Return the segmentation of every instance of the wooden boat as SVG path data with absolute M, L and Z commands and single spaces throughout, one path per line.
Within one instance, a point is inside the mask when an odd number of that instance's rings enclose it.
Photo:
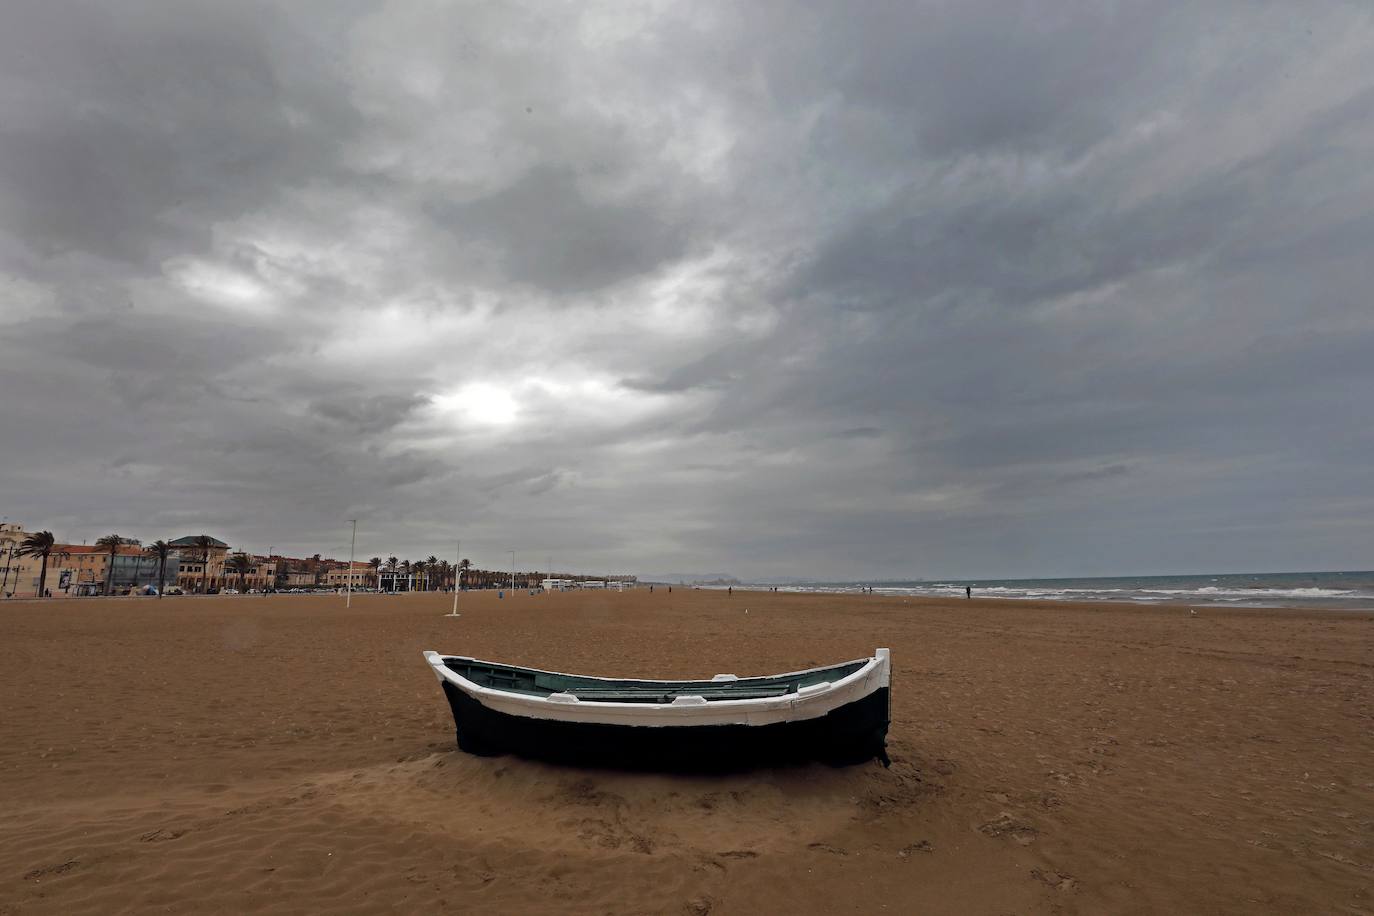
M 887 765 L 886 736 L 890 719 L 890 650 L 880 647 L 872 657 L 781 675 L 751 678 L 719 673 L 709 680 L 649 680 L 605 678 L 565 674 L 425 651 L 424 656 L 441 685 L 453 711 L 459 748 L 481 756 L 509 752 L 537 758 L 614 766 L 677 769 L 729 769 L 759 764 L 818 760 L 842 765 L 877 758 Z

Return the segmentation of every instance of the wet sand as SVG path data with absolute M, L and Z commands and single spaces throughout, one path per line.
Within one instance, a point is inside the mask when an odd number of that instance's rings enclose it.
M 336 598 L 300 596 L 0 603 L 0 913 L 416 911 L 582 913 L 1374 913 L 1374 614 L 1164 608 L 663 590 L 528 596 L 464 595 L 461 619 L 445 619 L 446 596 Z M 894 650 L 892 766 L 808 767 L 719 776 L 679 776 L 582 770 L 457 752 L 448 707 L 419 653 L 428 648 L 592 674 L 676 677 L 768 673 L 864 656 L 883 644 Z

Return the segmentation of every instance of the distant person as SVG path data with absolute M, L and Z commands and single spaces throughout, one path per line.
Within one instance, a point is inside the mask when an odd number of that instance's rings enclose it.
M 731 586 L 729 587 L 728 588 L 728 594 L 731 595 L 733 594 L 733 587 Z
M 671 585 L 669 585 L 667 591 L 668 589 L 668 593 L 672 593 L 672 589 Z
M 651 584 L 649 589 L 650 593 L 653 593 L 654 591 L 654 586 L 652 585 Z
M 966 599 L 971 600 L 971 586 L 966 586 Z

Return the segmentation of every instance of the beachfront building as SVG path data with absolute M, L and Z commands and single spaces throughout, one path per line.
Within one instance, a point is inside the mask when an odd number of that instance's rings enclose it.
M 283 566 L 283 558 L 276 556 L 253 555 L 254 567 L 247 580 L 247 588 L 262 591 L 278 588 L 278 582 Z
M 49 563 L 48 587 L 55 595 L 59 592 L 70 595 L 104 595 L 108 581 L 111 594 L 120 595 L 128 594 L 132 590 L 158 586 L 158 558 L 147 553 L 137 542 L 119 545 L 112 556 L 108 548 L 91 545 L 62 544 L 55 547 L 54 554 L 61 555 L 56 580 L 53 575 L 54 565 Z M 167 576 L 169 583 L 175 578 L 175 566 L 169 562 Z
M 48 559 L 45 589 L 54 596 L 96 595 L 105 593 L 108 576 L 111 593 L 118 595 L 127 594 L 132 589 L 157 585 L 157 559 L 146 554 L 136 541 L 118 546 L 112 559 L 108 548 L 90 545 L 55 543 Z M 17 550 L 30 533 L 17 524 L 0 524 L 0 594 L 15 597 L 38 597 L 43 564 L 41 557 L 17 556 Z M 169 581 L 175 577 L 174 563 L 168 570 Z
M 23 540 L 31 534 L 20 525 L 13 523 L 0 523 L 0 596 L 17 596 L 25 593 L 20 586 L 30 578 L 29 568 L 37 559 L 17 555 Z M 35 584 L 24 587 L 28 590 L 37 588 Z M 31 576 L 37 576 L 37 571 Z
M 312 588 L 316 586 L 317 582 L 316 574 L 309 569 L 293 568 L 287 568 L 279 580 L 279 587 L 288 589 L 301 588 Z
M 42 557 L 19 556 L 23 541 L 33 533 L 16 523 L 2 523 L 0 527 L 0 596 L 13 597 L 37 597 L 42 573 Z M 66 558 L 59 552 L 61 545 L 54 545 L 53 553 L 48 557 L 46 588 L 50 593 L 59 594 L 59 583 L 66 573 L 66 581 L 70 581 L 72 572 L 62 565 Z
M 330 570 L 336 567 L 346 564 L 317 554 L 307 558 L 284 558 L 284 572 L 281 580 L 284 588 L 308 588 L 325 587 L 327 583 L 327 576 Z
M 366 561 L 356 561 L 352 563 L 351 570 L 349 562 L 344 561 L 326 572 L 324 580 L 326 585 L 336 588 L 350 587 L 354 589 L 372 587 L 374 576 L 371 566 Z
M 197 536 L 187 535 L 169 542 L 179 557 L 179 565 L 175 579 L 176 585 L 188 592 L 199 592 L 201 588 L 218 590 L 225 587 L 224 574 L 224 561 L 229 552 L 228 544 L 210 537 L 210 547 L 204 548 L 197 545 Z
M 417 575 L 405 570 L 391 570 L 384 568 L 377 572 L 379 590 L 385 592 L 399 592 L 420 591 L 429 590 L 429 577 L 427 572 Z
M 235 555 L 231 553 L 226 556 L 226 568 L 224 574 L 224 587 L 243 592 L 260 592 L 277 588 L 278 572 L 281 558 L 255 555 L 250 555 L 251 566 L 242 574 L 229 567 L 228 558 Z
M 541 580 L 541 587 L 547 591 L 560 591 L 570 589 L 575 585 L 572 579 L 562 578 L 545 578 Z

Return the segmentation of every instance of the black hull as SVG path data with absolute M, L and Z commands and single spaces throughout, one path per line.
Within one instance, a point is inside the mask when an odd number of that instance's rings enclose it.
M 889 724 L 889 688 L 881 688 L 863 698 L 817 718 L 757 726 L 727 725 L 652 727 L 570 722 L 511 715 L 489 709 L 447 681 L 441 683 L 454 713 L 459 748 L 481 756 L 505 753 L 549 761 L 616 768 L 686 771 L 716 771 L 816 761 L 845 766 L 877 758 L 887 765 L 886 736 Z

